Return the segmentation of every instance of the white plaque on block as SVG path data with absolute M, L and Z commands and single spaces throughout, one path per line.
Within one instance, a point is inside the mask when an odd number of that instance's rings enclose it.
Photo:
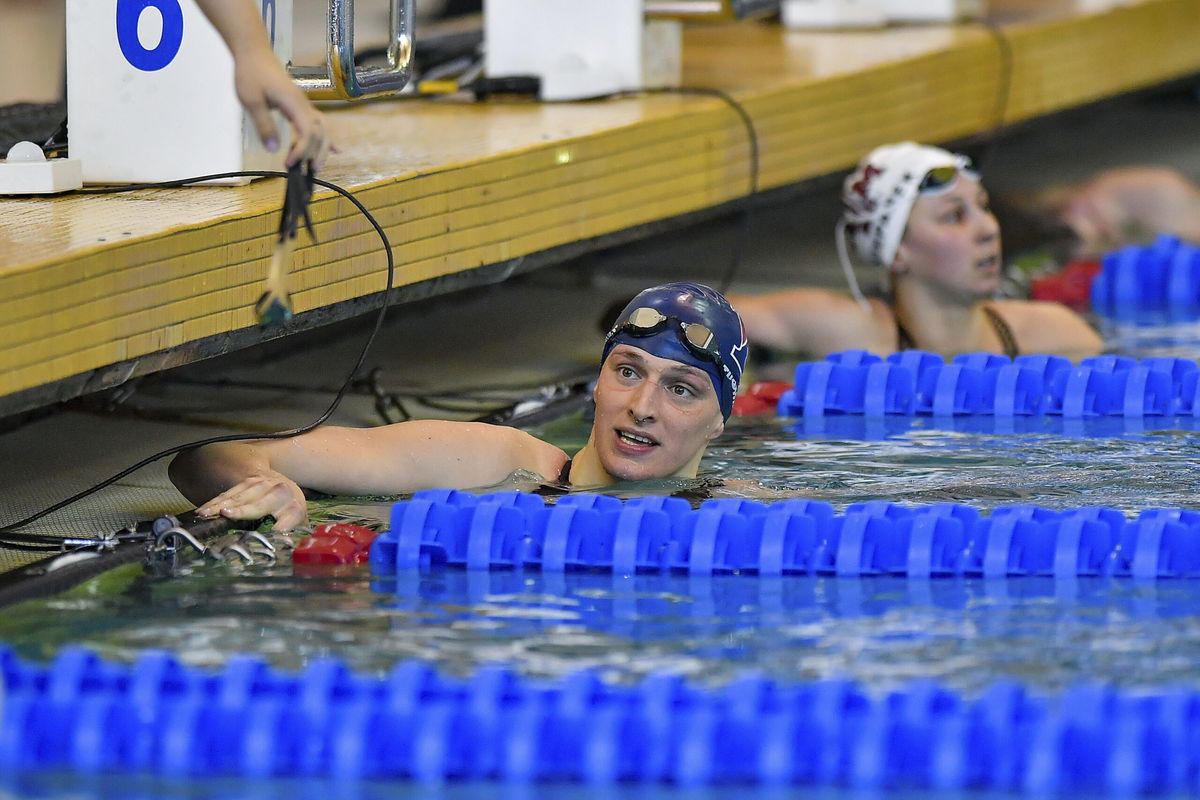
M 81 161 L 84 183 L 117 183 L 162 181 L 246 169 L 281 169 L 289 132 L 286 122 L 276 113 L 281 142 L 276 154 L 264 151 L 251 120 L 244 114 L 233 86 L 233 58 L 220 36 L 192 0 L 67 0 L 67 62 L 68 150 L 70 157 Z M 277 54 L 285 64 L 291 57 L 292 0 L 252 0 L 261 8 Z

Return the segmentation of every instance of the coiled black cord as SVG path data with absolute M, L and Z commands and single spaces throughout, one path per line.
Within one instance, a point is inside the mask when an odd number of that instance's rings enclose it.
M 713 97 L 721 100 L 737 113 L 747 133 L 749 148 L 749 191 L 742 203 L 742 213 L 728 266 L 717 286 L 722 293 L 727 292 L 742 263 L 751 228 L 753 203 L 759 190 L 760 172 L 760 144 L 758 134 L 752 118 L 742 103 L 724 90 L 710 87 L 680 86 L 661 86 L 618 90 L 590 96 L 550 102 L 567 103 L 596 101 L 640 95 L 669 94 Z M 421 96 L 449 95 L 459 92 L 470 92 L 477 102 L 498 94 L 509 94 L 536 98 L 540 94 L 541 82 L 537 76 L 515 75 L 492 77 L 483 76 L 462 84 L 452 80 L 423 82 L 417 84 Z M 435 89 L 426 91 L 425 84 L 435 85 Z
M 647 94 L 677 94 L 716 97 L 724 102 L 736 112 L 746 130 L 749 148 L 748 192 L 742 203 L 740 219 L 728 266 L 717 287 L 722 294 L 727 293 L 743 261 L 746 247 L 749 240 L 753 214 L 753 206 L 759 190 L 760 174 L 760 144 L 758 134 L 752 118 L 742 103 L 723 90 L 703 87 L 657 87 L 640 90 Z
M 753 120 L 743 103 L 724 90 L 708 87 L 680 86 L 661 86 L 617 91 L 579 99 L 586 101 L 609 99 L 637 95 L 671 94 L 713 97 L 721 100 L 737 114 L 746 130 L 749 148 L 748 192 L 742 203 L 740 220 L 727 268 L 716 288 L 723 294 L 727 292 L 741 266 L 751 230 L 753 205 L 759 190 L 760 174 L 760 145 L 758 133 Z
M 95 493 L 151 463 L 183 451 L 215 443 L 260 439 L 282 439 L 301 435 L 323 424 L 338 408 L 365 359 L 382 325 L 389 305 L 395 270 L 392 248 L 389 238 L 377 219 L 351 192 L 329 181 L 310 176 L 311 182 L 336 192 L 351 202 L 370 222 L 382 242 L 387 262 L 386 284 L 382 301 L 375 318 L 375 322 L 356 360 L 328 408 L 315 420 L 304 426 L 266 434 L 256 433 L 221 435 L 170 447 L 149 456 L 96 484 L 50 506 L 13 523 L 0 527 L 0 544 L 16 549 L 58 549 L 63 541 L 56 537 L 16 533 L 19 529 Z M 188 184 L 242 177 L 289 177 L 289 173 L 269 170 L 247 170 L 212 174 L 176 180 L 77 190 L 81 194 L 107 194 L 154 188 L 174 188 Z
M 983 134 L 984 140 L 979 156 L 974 160 L 980 173 L 984 174 L 995 156 L 1000 137 L 1007 125 L 1006 119 L 1011 101 L 1012 82 L 1014 65 L 1014 58 L 1011 42 L 998 24 L 985 20 L 982 27 L 993 40 L 997 48 L 999 72 L 993 119 L 990 129 Z

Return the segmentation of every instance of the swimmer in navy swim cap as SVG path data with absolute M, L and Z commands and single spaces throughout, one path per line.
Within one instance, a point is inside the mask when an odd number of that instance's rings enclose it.
M 747 343 L 741 320 L 725 298 L 709 287 L 693 283 L 672 283 L 643 291 L 627 305 L 606 337 L 603 363 L 594 394 L 596 406 L 595 420 L 587 447 L 577 456 L 574 471 L 588 468 L 579 475 L 597 483 L 602 476 L 592 471 L 599 465 L 605 474 L 627 480 L 672 476 L 694 477 L 707 444 L 722 433 L 733 404 L 746 359 Z
M 644 290 L 626 306 L 606 336 L 600 373 L 594 389 L 595 417 L 589 440 L 572 460 L 562 449 L 515 428 L 476 422 L 417 420 L 364 429 L 325 426 L 293 438 L 220 443 L 181 453 L 170 465 L 171 480 L 202 514 L 244 519 L 274 516 L 277 530 L 287 530 L 307 523 L 307 506 L 301 486 L 331 495 L 404 494 L 427 488 L 479 488 L 497 485 L 519 469 L 577 487 L 600 487 L 621 481 L 695 477 L 708 443 L 723 433 L 745 365 L 747 342 L 741 319 L 722 294 L 696 283 L 672 283 Z

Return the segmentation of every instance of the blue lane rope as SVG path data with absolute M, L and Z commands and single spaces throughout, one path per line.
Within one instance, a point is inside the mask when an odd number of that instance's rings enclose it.
M 645 573 L 876 576 L 1055 577 L 1200 578 L 1200 513 L 1181 509 L 1146 508 L 1133 521 L 1114 508 L 1090 507 L 1056 511 L 1030 505 L 999 507 L 986 517 L 969 505 L 949 503 L 913 508 L 881 501 L 854 504 L 838 515 L 827 502 L 795 499 L 767 504 L 736 498 L 709 499 L 695 509 L 682 498 L 660 496 L 626 499 L 590 494 L 565 495 L 549 508 L 538 495 L 502 491 L 478 496 L 453 490 L 427 490 L 392 506 L 389 529 L 374 541 L 368 558 L 373 575 L 384 577 L 443 565 L 475 570 L 538 569 L 547 572 L 590 570 L 623 574 Z
M 830 354 L 824 361 L 799 363 L 795 369 L 793 387 L 781 396 L 776 409 L 784 417 L 859 415 L 869 417 L 904 416 L 948 417 L 973 416 L 1012 419 L 1044 416 L 1069 420 L 1103 418 L 1200 417 L 1200 368 L 1194 360 L 1169 357 L 1138 359 L 1108 354 L 1084 359 L 1077 365 L 1054 355 L 1023 355 L 1013 359 L 990 353 L 962 354 L 947 363 L 938 355 L 918 350 L 902 351 L 883 358 L 859 349 Z
M 441 674 L 424 662 L 401 661 L 384 677 L 354 673 L 340 659 L 318 659 L 300 672 L 281 672 L 255 656 L 235 656 L 218 672 L 189 667 L 165 652 L 147 652 L 128 665 L 102 659 L 86 649 L 71 646 L 46 667 L 27 663 L 0 648 L 0 676 L 8 693 L 0 724 L 0 771 L 68 769 L 87 774 L 134 771 L 175 778 L 196 776 L 390 778 L 436 783 L 448 780 L 569 781 L 598 785 L 635 782 L 698 786 L 722 784 L 842 786 L 858 789 L 991 789 L 1034 793 L 1069 792 L 1126 796 L 1200 791 L 1200 692 L 1185 687 L 1130 691 L 1090 682 L 1047 695 L 1014 682 L 995 683 L 973 699 L 925 679 L 876 696 L 852 681 L 786 682 L 746 673 L 723 687 L 706 687 L 661 672 L 632 685 L 607 684 L 590 670 L 549 681 L 522 677 L 504 666 L 486 666 L 463 678 Z
M 1172 319 L 1180 321 L 1200 319 L 1200 248 L 1164 234 L 1148 245 L 1131 245 L 1105 255 L 1101 260 L 1101 269 L 1092 282 L 1090 292 L 1092 310 L 1101 315 L 1118 319 L 1137 318 L 1149 312 L 1164 313 Z
M 948 431 L 984 435 L 1010 436 L 1015 434 L 1071 438 L 1144 438 L 1143 434 L 1167 431 L 1200 431 L 1200 417 L 1186 416 L 1154 417 L 1135 416 L 1125 417 L 1097 417 L 1072 419 L 1052 416 L 1025 417 L 985 416 L 980 415 L 927 417 L 907 416 L 822 415 L 797 417 L 784 422 L 781 429 L 798 438 L 831 438 L 846 441 L 877 441 L 902 437 L 912 431 Z

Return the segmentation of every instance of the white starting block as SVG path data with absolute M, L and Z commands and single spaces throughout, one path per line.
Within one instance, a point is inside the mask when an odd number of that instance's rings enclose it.
M 800 29 L 836 29 L 881 27 L 887 23 L 887 19 L 878 0 L 781 0 L 781 20 L 786 27 Z
M 233 59 L 221 37 L 192 0 L 67 0 L 67 50 L 68 154 L 81 162 L 84 183 L 129 183 L 166 181 L 232 171 L 281 169 L 291 126 L 276 112 L 281 141 L 277 153 L 266 152 L 249 117 L 245 115 L 235 93 Z M 413 0 L 390 0 L 390 30 L 387 66 L 359 69 L 354 62 L 354 0 L 328 0 L 327 63 L 320 67 L 291 67 L 293 0 L 252 0 L 261 11 L 276 54 L 308 96 L 318 99 L 354 99 L 393 94 L 405 88 L 411 73 Z
M 233 86 L 233 59 L 221 37 L 192 0 L 67 0 L 67 84 L 69 157 L 81 161 L 84 183 L 122 183 L 164 181 L 229 171 L 281 168 L 289 127 L 276 113 L 281 139 L 278 153 L 265 152 L 251 120 L 244 114 Z M 277 54 L 285 64 L 291 57 L 292 0 L 260 0 L 265 22 Z
M 682 23 L 673 19 L 647 19 L 642 0 L 484 0 L 485 75 L 489 78 L 531 76 L 540 79 L 540 97 L 544 100 L 568 100 L 592 97 L 622 90 L 679 85 L 682 60 Z
M 781 19 L 786 27 L 801 29 L 826 29 L 879 27 L 889 23 L 948 23 L 984 17 L 986 13 L 986 0 L 781 0 Z
M 986 0 L 877 0 L 882 8 L 889 21 L 905 23 L 932 23 L 939 22 L 946 23 L 980 18 L 986 15 Z

